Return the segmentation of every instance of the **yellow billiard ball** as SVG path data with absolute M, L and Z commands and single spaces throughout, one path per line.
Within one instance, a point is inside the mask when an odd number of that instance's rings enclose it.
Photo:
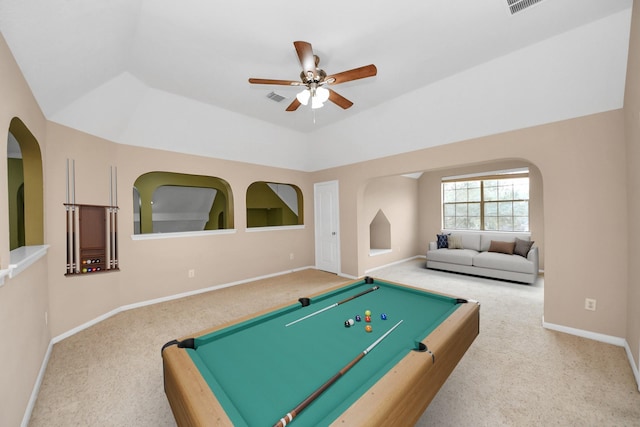
M 364 312 L 365 316 L 371 316 L 371 311 L 369 310 L 367 310 Z

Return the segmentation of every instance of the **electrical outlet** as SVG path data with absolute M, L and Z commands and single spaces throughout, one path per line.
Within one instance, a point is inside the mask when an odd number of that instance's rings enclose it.
M 596 309 L 596 301 L 595 299 L 587 298 L 585 300 L 585 308 L 586 310 L 595 311 Z
M 188 278 L 194 278 L 195 276 L 195 270 L 193 269 L 189 269 L 188 272 Z
M 294 260 L 294 253 L 290 253 L 290 260 Z

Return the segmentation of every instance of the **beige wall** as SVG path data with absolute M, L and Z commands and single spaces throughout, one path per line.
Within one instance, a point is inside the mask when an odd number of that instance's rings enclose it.
M 539 237 L 544 247 L 545 289 L 544 320 L 550 323 L 620 337 L 626 334 L 627 309 L 619 304 L 627 298 L 627 259 L 616 251 L 597 251 L 597 239 L 614 235 L 619 245 L 626 246 L 627 213 L 626 208 L 626 175 L 624 165 L 626 157 L 622 109 L 609 112 L 437 147 L 314 173 L 314 181 L 340 180 L 341 230 L 341 251 L 343 272 L 359 277 L 370 267 L 367 250 L 368 238 L 359 219 L 364 217 L 364 189 L 372 178 L 419 171 L 454 170 L 466 165 L 493 164 L 499 160 L 528 162 L 539 170 L 542 183 L 543 234 Z M 423 225 L 425 234 L 420 236 L 422 246 L 440 226 L 439 215 L 431 215 L 431 224 Z M 598 310 L 594 312 L 584 310 L 584 299 L 596 298 Z M 424 213 L 418 212 L 422 224 Z
M 362 219 L 358 221 L 359 232 L 366 236 L 366 246 L 358 249 L 366 255 L 363 267 L 365 271 L 375 267 L 388 264 L 395 261 L 412 257 L 417 253 L 418 229 L 419 219 L 417 202 L 418 198 L 418 183 L 416 179 L 400 176 L 373 179 L 365 183 L 363 198 L 364 207 Z M 390 223 L 391 252 L 375 256 L 369 256 L 370 242 L 370 225 L 380 209 Z
M 4 285 L 0 287 L 0 340 L 3 344 L 0 348 L 0 402 L 2 402 L 0 413 L 0 425 L 12 426 L 20 424 L 37 376 L 51 338 L 50 332 L 45 323 L 45 313 L 48 309 L 47 268 L 46 260 L 42 259 L 26 271 L 13 279 L 7 279 Z M 41 142 L 45 140 L 45 121 L 4 40 L 0 35 L 0 128 L 5 136 L 0 138 L 0 152 L 7 152 L 7 136 L 11 119 L 17 115 L 26 124 L 37 140 Z M 7 176 L 7 161 L 0 161 L 0 243 L 0 269 L 6 269 L 9 264 L 9 234 Z
M 626 86 L 624 107 L 625 115 L 627 188 L 628 194 L 628 241 L 629 267 L 627 309 L 629 314 L 627 318 L 627 331 L 626 338 L 631 352 L 635 361 L 636 372 L 640 371 L 640 262 L 640 247 L 636 244 L 640 239 L 640 176 L 640 1 L 634 0 Z
M 232 282 L 313 265 L 313 188 L 308 175 L 300 172 L 116 144 L 50 122 L 47 129 L 47 143 L 57 148 L 49 151 L 46 162 L 49 187 L 45 203 L 50 207 L 46 220 L 53 232 L 47 236 L 52 248 L 49 254 L 50 270 L 50 316 L 52 335 L 56 336 L 121 306 Z M 225 179 L 233 190 L 236 233 L 149 240 L 133 240 L 133 184 L 139 176 L 150 171 L 163 171 L 215 176 Z M 76 203 L 109 205 L 109 166 L 118 166 L 119 244 L 120 271 L 106 274 L 65 277 L 65 257 L 64 216 L 66 157 L 75 159 Z M 262 180 L 295 184 L 304 193 L 305 228 L 291 230 L 246 232 L 246 190 L 251 183 Z M 195 278 L 188 279 L 189 269 L 195 269 Z

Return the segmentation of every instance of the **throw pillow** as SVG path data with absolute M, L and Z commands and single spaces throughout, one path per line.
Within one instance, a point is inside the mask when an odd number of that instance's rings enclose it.
M 444 248 L 448 248 L 448 235 L 446 234 L 437 234 L 437 248 L 440 249 Z
M 489 251 L 490 252 L 495 252 L 509 254 L 513 254 L 514 252 L 515 242 L 494 241 L 492 240 L 490 244 Z
M 462 241 L 462 236 L 456 235 L 450 235 L 448 238 L 448 248 L 451 249 L 463 249 L 464 247 Z
M 513 253 L 521 256 L 526 258 L 534 242 L 535 241 L 529 241 L 516 238 L 515 241 L 515 247 Z

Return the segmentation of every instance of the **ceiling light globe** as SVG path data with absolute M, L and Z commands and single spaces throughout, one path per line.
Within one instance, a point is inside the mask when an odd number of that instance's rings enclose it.
M 330 91 L 323 87 L 318 87 L 316 90 L 315 98 L 318 98 L 321 103 L 325 102 L 329 99 Z
M 311 95 L 309 90 L 307 89 L 302 90 L 304 91 L 299 92 L 296 96 L 296 97 L 301 104 L 306 106 L 308 103 L 309 99 Z
M 322 108 L 323 107 L 323 103 L 319 98 L 318 96 L 314 96 L 311 100 L 312 101 L 311 108 L 314 109 Z

